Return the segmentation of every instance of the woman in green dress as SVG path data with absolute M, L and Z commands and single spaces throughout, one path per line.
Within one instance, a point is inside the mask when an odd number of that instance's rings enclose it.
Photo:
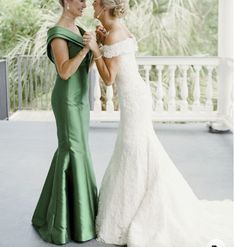
M 72 240 L 79 242 L 87 241 L 96 237 L 95 232 L 95 219 L 97 211 L 97 192 L 96 183 L 92 166 L 88 142 L 89 114 L 90 110 L 89 105 L 88 93 L 89 89 L 88 80 L 88 71 L 91 58 L 91 52 L 83 43 L 82 35 L 84 34 L 84 30 L 75 25 L 75 18 L 81 16 L 86 4 L 84 0 L 62 0 L 60 2 L 63 7 L 63 13 L 60 19 L 56 25 L 48 31 L 47 49 L 47 53 L 51 61 L 55 63 L 57 73 L 57 77 L 52 94 L 52 106 L 56 121 L 58 141 L 58 147 L 55 153 L 35 211 L 32 218 L 32 224 L 44 240 L 50 242 L 57 244 L 64 244 Z

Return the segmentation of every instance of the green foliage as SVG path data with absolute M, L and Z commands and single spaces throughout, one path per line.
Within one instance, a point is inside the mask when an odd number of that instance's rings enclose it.
M 162 56 L 208 56 L 217 56 L 218 10 L 218 0 L 129 0 L 130 10 L 124 21 L 130 30 L 137 38 L 139 49 L 139 55 Z M 45 73 L 45 67 L 37 67 L 41 57 L 46 54 L 46 46 L 47 30 L 56 23 L 61 14 L 61 8 L 57 0 L 9 0 L 11 1 L 0 0 L 0 57 L 4 56 L 8 57 L 9 67 L 9 77 L 10 93 L 17 96 L 17 84 L 18 74 L 17 55 L 32 55 L 32 59 L 31 64 L 38 69 L 33 72 L 35 77 Z M 93 30 L 97 24 L 93 17 L 92 0 L 87 0 L 87 8 L 82 18 L 78 18 L 77 23 L 86 30 Z M 22 88 L 26 90 L 28 81 L 27 72 L 25 69 L 22 76 Z M 202 99 L 205 99 L 205 93 L 206 77 L 202 75 Z M 167 90 L 169 79 L 166 74 L 163 78 L 164 88 Z M 54 70 L 51 69 L 46 72 L 51 79 L 54 75 Z M 190 92 L 189 102 L 192 100 L 192 92 Z M 102 94 L 104 97 L 105 88 L 103 88 Z M 34 85 L 35 90 L 37 91 L 37 85 Z M 11 96 L 11 100 L 16 98 Z
M 126 22 L 129 28 L 137 37 L 139 42 L 140 52 L 147 55 L 168 56 L 172 56 L 213 55 L 211 56 L 217 55 L 217 24 L 218 0 L 145 0 L 147 1 L 132 0 L 130 3 L 131 9 L 130 14 L 126 17 Z
M 217 24 L 218 0 L 147 0 L 143 1 L 139 0 L 130 0 L 130 10 L 128 16 L 124 19 L 130 30 L 135 34 L 138 40 L 141 54 L 150 55 L 166 56 L 187 55 L 217 55 Z M 15 55 L 17 52 L 22 54 L 41 54 L 45 53 L 46 30 L 55 23 L 59 17 L 61 9 L 57 0 L 14 0 L 8 1 L 0 0 L 0 7 L 1 11 L 0 18 L 0 56 Z M 88 7 L 84 16 L 77 21 L 80 25 L 89 30 L 94 29 L 96 23 L 93 18 L 92 0 L 87 0 Z
M 210 1 L 212 0 L 205 0 L 201 1 L 198 1 L 197 6 L 197 12 L 201 22 L 195 23 L 195 28 L 196 32 L 193 33 L 192 38 L 189 43 L 189 47 L 191 47 L 192 53 L 192 54 L 203 55 L 209 55 L 216 56 L 218 53 L 217 47 L 218 39 L 218 1 L 216 0 Z
M 10 51 L 14 48 L 22 37 L 25 39 L 31 39 L 33 34 L 38 31 L 38 22 L 39 18 L 38 11 L 39 5 L 29 0 L 24 0 L 26 1 L 21 2 L 14 0 L 8 1 L 0 0 L 0 7 L 1 11 L 0 18 L 0 56 L 6 55 Z M 27 53 L 31 52 L 26 50 L 25 52 Z

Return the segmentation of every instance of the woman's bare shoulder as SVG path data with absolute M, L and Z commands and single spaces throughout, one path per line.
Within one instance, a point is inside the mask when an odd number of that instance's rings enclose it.
M 112 45 L 116 43 L 118 43 L 122 41 L 127 39 L 127 38 L 131 36 L 126 32 L 126 30 L 121 29 L 117 29 L 117 30 L 110 32 L 107 36 L 104 41 L 104 45 Z
M 111 45 L 119 41 L 120 41 L 120 32 L 118 31 L 114 31 L 110 33 L 106 36 L 106 37 L 104 41 L 104 44 L 107 45 Z

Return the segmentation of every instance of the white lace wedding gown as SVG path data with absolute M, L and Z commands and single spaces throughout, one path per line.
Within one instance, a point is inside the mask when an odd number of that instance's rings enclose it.
M 126 40 L 107 46 L 103 46 L 103 56 L 109 58 L 120 55 L 120 65 L 116 79 L 120 104 L 121 118 L 116 143 L 112 157 L 103 179 L 100 191 L 98 216 L 96 221 L 98 240 L 103 242 L 131 247 L 207 247 L 208 242 L 213 239 L 221 239 L 228 247 L 232 247 L 232 201 L 226 200 L 222 202 L 216 202 L 202 201 L 197 198 L 181 174 L 177 169 L 159 141 L 154 131 L 151 119 L 152 106 L 150 90 L 139 74 L 135 56 L 137 46 L 134 38 L 127 38 Z

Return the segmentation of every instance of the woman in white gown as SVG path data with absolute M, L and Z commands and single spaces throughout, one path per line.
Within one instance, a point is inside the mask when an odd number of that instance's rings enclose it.
M 87 32 L 84 37 L 84 42 L 88 44 L 93 53 L 96 64 L 101 77 L 107 85 L 111 85 L 114 81 L 117 85 L 120 104 L 120 111 L 121 115 L 117 138 L 113 154 L 103 179 L 100 191 L 98 215 L 96 221 L 98 240 L 111 244 L 124 245 L 131 247 L 206 247 L 209 242 L 214 239 L 220 239 L 229 247 L 233 247 L 232 238 L 232 201 L 216 202 L 200 201 L 195 195 L 186 181 L 177 169 L 159 141 L 154 131 L 151 118 L 152 108 L 150 90 L 139 74 L 135 56 L 137 46 L 135 38 L 129 32 L 119 21 L 119 17 L 124 16 L 129 1 L 123 0 L 95 0 L 93 4 L 95 17 L 99 19 L 107 32 L 104 38 L 104 44 L 101 50 L 97 45 L 95 35 Z M 102 31 L 97 32 L 102 40 Z

